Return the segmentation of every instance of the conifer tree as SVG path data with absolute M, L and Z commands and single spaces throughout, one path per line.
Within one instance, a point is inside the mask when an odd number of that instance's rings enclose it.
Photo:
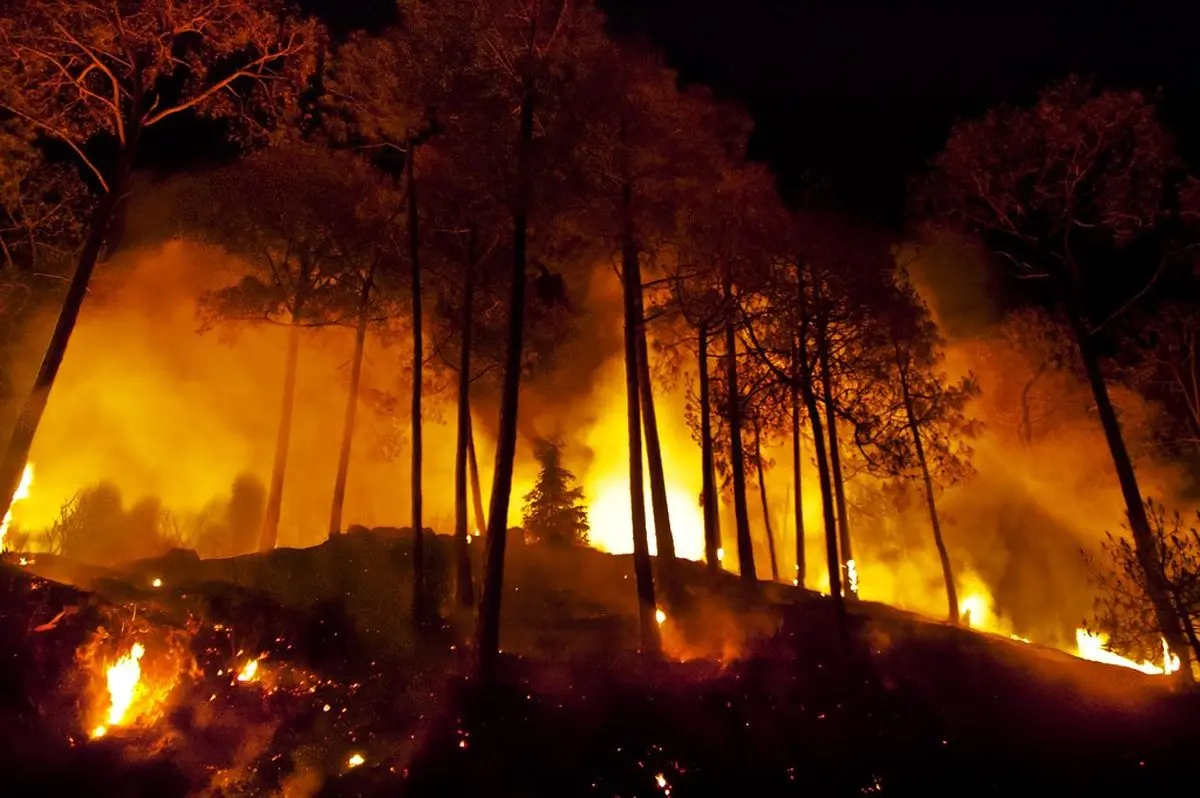
M 525 495 L 524 526 L 527 535 L 533 540 L 546 543 L 563 544 L 587 544 L 589 525 L 583 491 L 576 483 L 576 476 L 562 465 L 562 444 L 554 440 L 540 440 L 535 445 L 535 456 L 540 466 L 539 474 L 533 490 Z

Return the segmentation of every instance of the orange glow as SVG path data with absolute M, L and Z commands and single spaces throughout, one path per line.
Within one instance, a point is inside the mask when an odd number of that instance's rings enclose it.
M 236 677 L 238 682 L 249 682 L 254 680 L 258 670 L 259 664 L 257 659 L 253 659 L 248 661 Z
M 122 725 L 128 718 L 129 711 L 137 695 L 141 673 L 140 662 L 145 653 L 145 647 L 139 643 L 133 643 L 130 652 L 107 669 L 107 687 L 109 698 L 109 706 L 106 717 L 106 724 L 97 726 L 92 733 L 93 737 L 102 737 L 107 733 L 108 728 Z
M 13 518 L 13 506 L 29 498 L 34 477 L 34 469 L 32 463 L 27 463 L 23 471 L 18 487 L 12 497 L 10 507 L 0 522 L 0 549 L 4 546 L 6 536 Z
M 1076 655 L 1083 659 L 1133 669 L 1149 675 L 1168 675 L 1178 670 L 1180 666 L 1179 658 L 1170 654 L 1166 642 L 1163 641 L 1163 659 L 1161 663 L 1139 662 L 1120 656 L 1107 648 L 1108 638 L 1102 634 L 1092 634 L 1081 628 L 1076 630 Z

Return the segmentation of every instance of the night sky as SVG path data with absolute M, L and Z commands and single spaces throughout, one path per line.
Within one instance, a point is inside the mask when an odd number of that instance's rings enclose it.
M 1193 165 L 1200 164 L 1200 67 L 1195 50 L 1195 14 L 1178 11 L 1166 3 L 1045 2 L 972 3 L 742 0 L 733 4 L 687 0 L 610 0 L 602 4 L 622 28 L 647 31 L 686 78 L 703 82 L 749 106 L 758 124 L 751 155 L 771 162 L 787 191 L 797 186 L 806 174 L 816 178 L 836 205 L 894 223 L 901 219 L 906 179 L 940 148 L 955 117 L 974 116 L 998 101 L 1031 101 L 1040 87 L 1073 71 L 1095 77 L 1102 85 L 1164 90 L 1163 117 L 1179 137 L 1181 150 Z

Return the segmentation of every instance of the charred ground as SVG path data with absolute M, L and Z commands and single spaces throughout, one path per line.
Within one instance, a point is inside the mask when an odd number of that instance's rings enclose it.
M 748 599 L 732 575 L 713 579 L 698 564 L 684 569 L 682 594 L 664 612 L 665 662 L 646 666 L 639 657 L 630 560 L 579 547 L 527 546 L 510 551 L 499 684 L 486 692 L 468 677 L 463 644 L 469 622 L 452 616 L 417 639 L 408 618 L 410 535 L 402 530 L 361 530 L 314 548 L 204 562 L 183 552 L 114 569 L 83 568 L 48 555 L 3 569 L 4 688 L 3 762 L 11 794 L 174 795 L 716 795 L 736 792 L 917 795 L 962 794 L 1003 795 L 1039 787 L 1076 794 L 1095 789 L 1148 792 L 1184 782 L 1200 732 L 1195 697 L 1170 693 L 1162 679 L 1080 660 L 1049 649 L 961 629 L 865 601 L 849 605 L 848 639 L 841 636 L 827 598 L 774 584 L 758 599 Z M 102 689 L 104 651 L 117 652 L 137 639 L 146 645 L 143 679 L 173 686 L 158 712 L 96 741 L 87 739 L 87 709 Z M 434 535 L 432 582 L 447 587 L 450 539 Z M 234 676 L 247 657 L 258 657 L 260 676 L 243 684 Z

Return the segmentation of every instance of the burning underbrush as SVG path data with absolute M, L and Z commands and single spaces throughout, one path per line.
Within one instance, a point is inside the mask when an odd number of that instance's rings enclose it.
M 446 623 L 414 637 L 408 618 L 409 538 L 387 531 L 344 536 L 320 547 L 209 562 L 182 554 L 111 569 L 84 568 L 46 555 L 0 568 L 2 660 L 0 742 L 7 789 L 14 794 L 273 795 L 710 795 L 755 790 L 855 794 L 1003 793 L 1034 784 L 1071 788 L 1100 784 L 1146 790 L 1179 779 L 1189 765 L 1176 751 L 1200 739 L 1191 699 L 1134 670 L 1080 662 L 1060 652 L 958 629 L 866 602 L 852 605 L 844 637 L 825 598 L 779 585 L 748 598 L 733 577 L 711 577 L 700 565 L 682 564 L 673 595 L 660 597 L 659 620 L 667 661 L 647 667 L 636 653 L 637 627 L 629 559 L 577 548 L 517 547 L 510 553 L 500 684 L 485 691 L 469 677 L 464 644 L 470 621 L 443 604 Z M 431 560 L 444 565 L 449 539 L 435 536 Z M 1036 783 L 1027 775 L 1052 760 L 1056 768 Z M 42 578 L 35 572 L 77 582 L 76 588 Z M 439 565 L 432 583 L 448 596 Z

